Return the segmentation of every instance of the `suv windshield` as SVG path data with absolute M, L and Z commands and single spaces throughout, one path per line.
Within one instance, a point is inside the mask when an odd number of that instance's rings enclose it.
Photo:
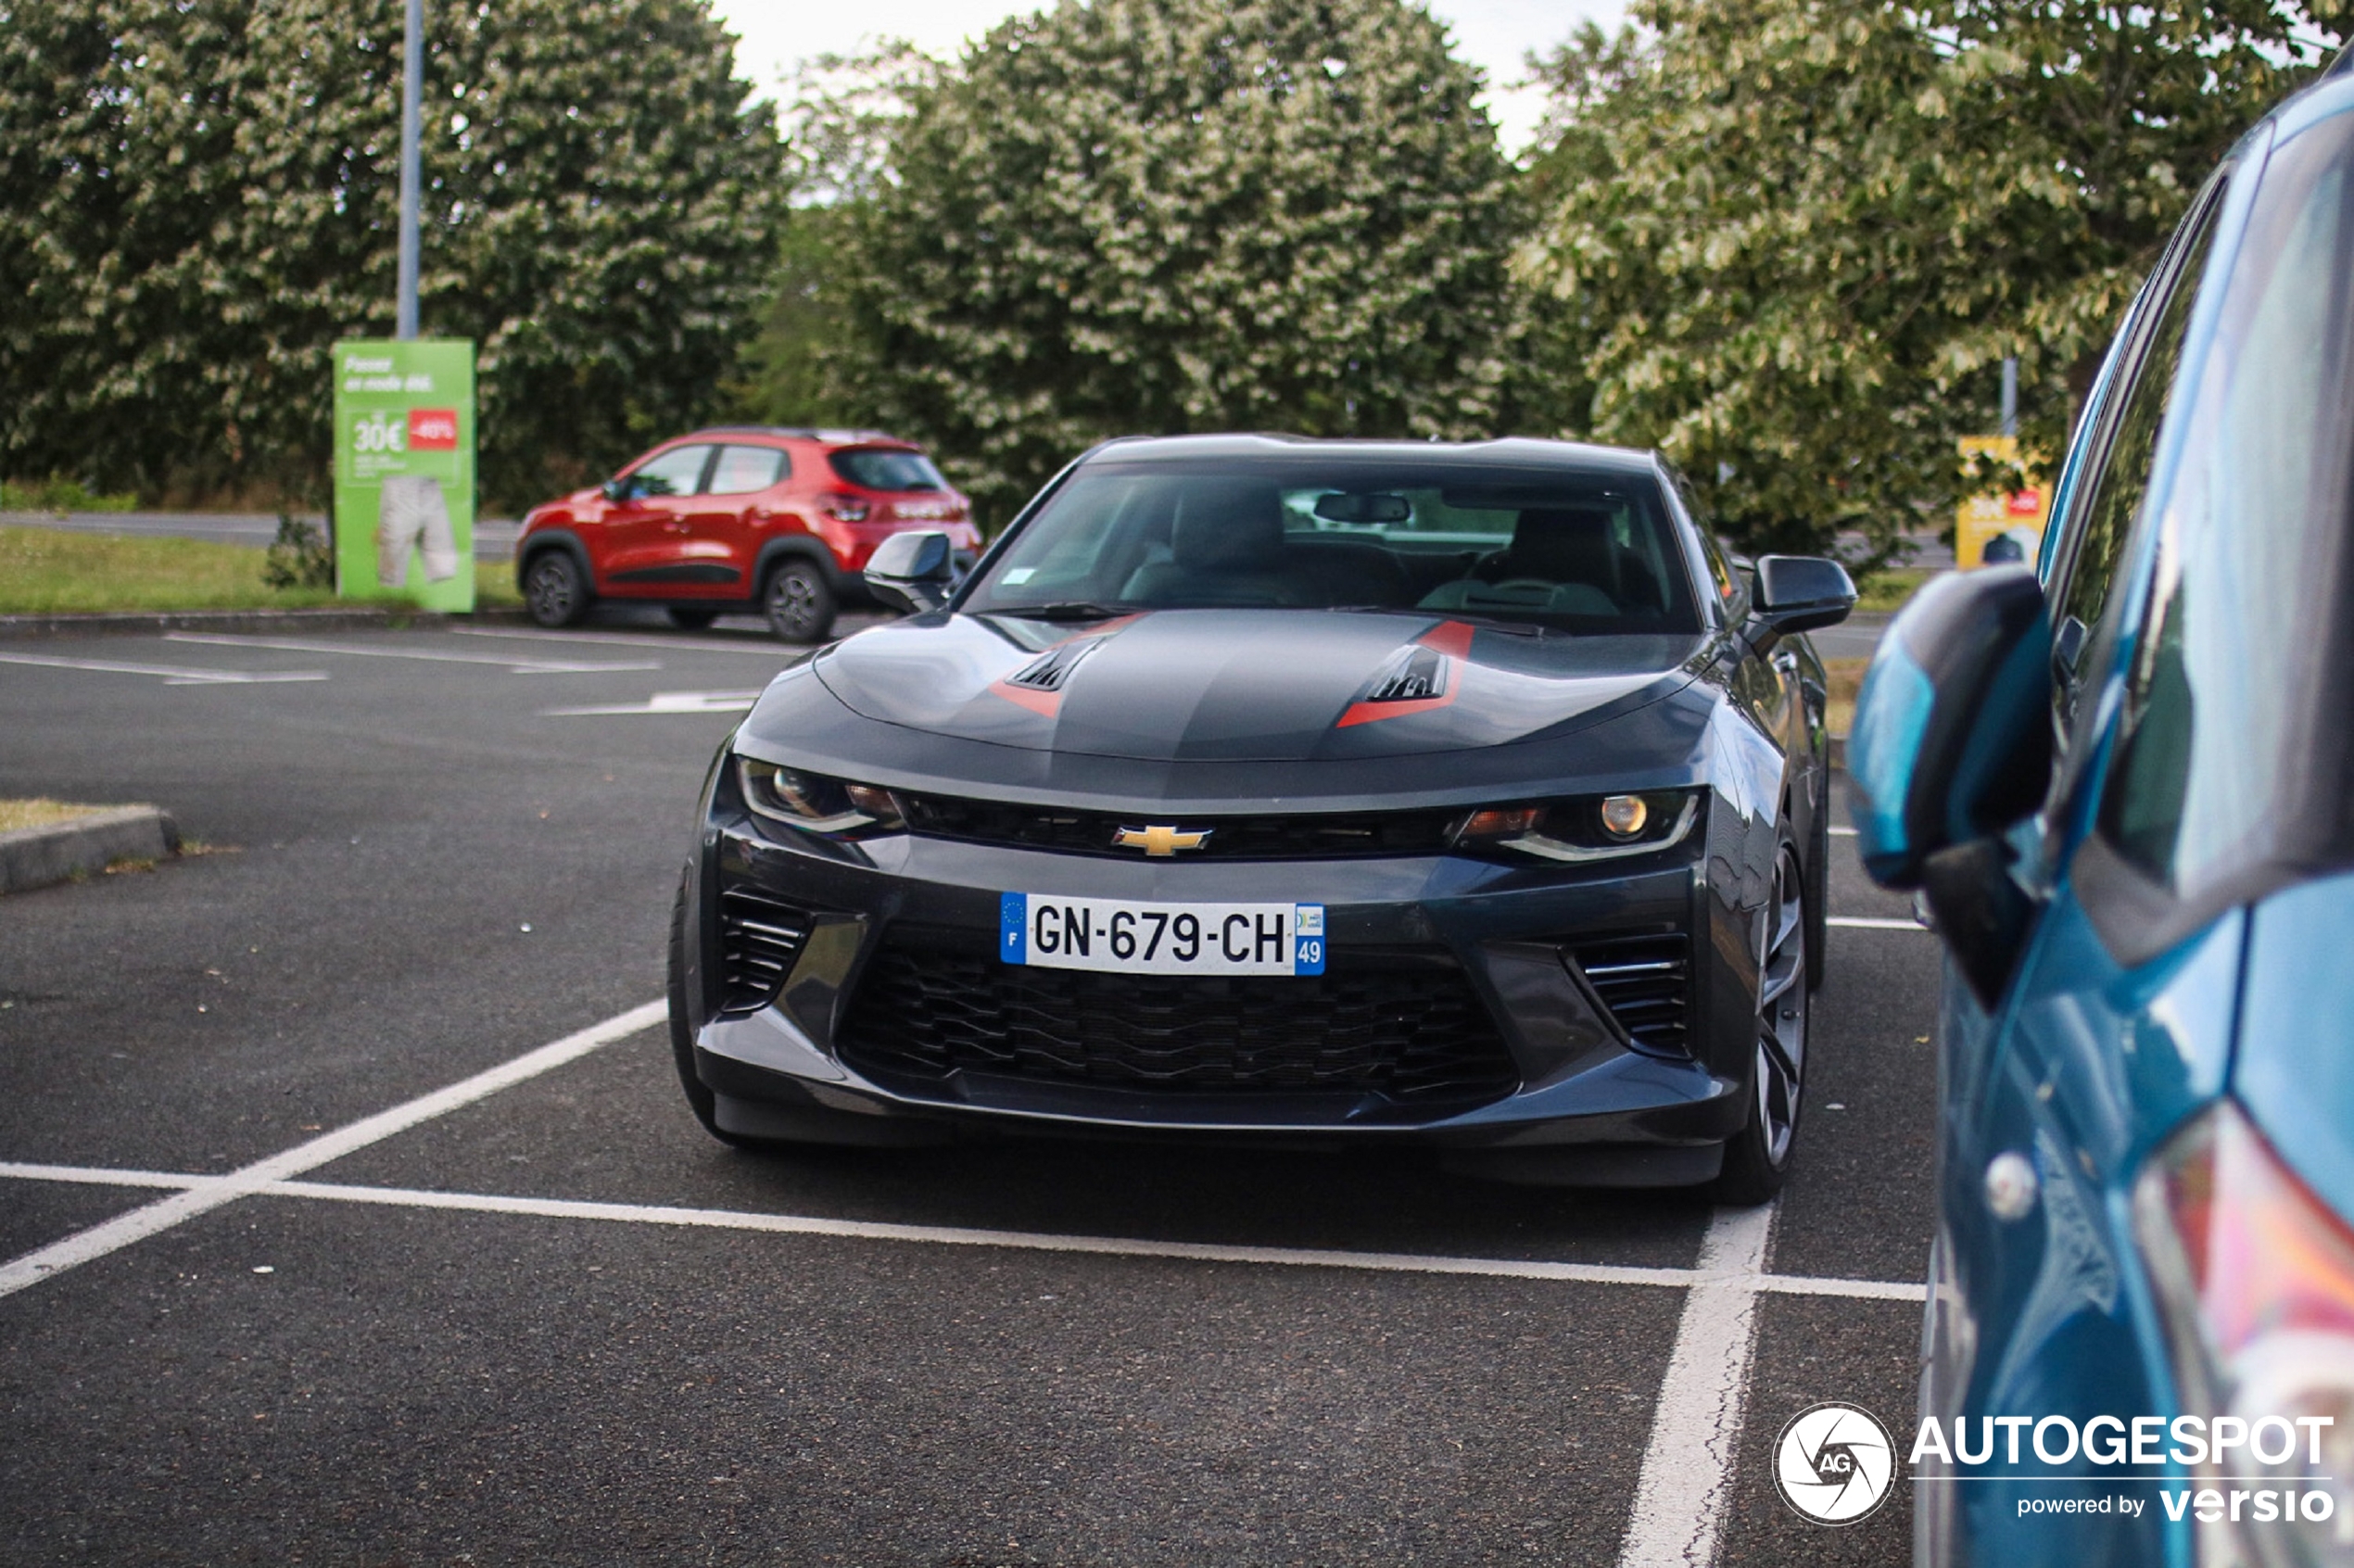
M 1701 629 L 1688 569 L 1656 480 L 1649 474 L 1438 456 L 1414 463 L 1328 450 L 1242 459 L 1098 462 L 1081 469 L 1030 522 L 959 607 L 974 614 L 1085 606 L 1092 614 L 1141 609 L 1274 607 L 1419 610 L 1517 622 L 1589 634 L 1680 634 Z
M 928 458 L 920 452 L 900 449 L 842 449 L 830 453 L 828 460 L 837 476 L 843 481 L 868 489 L 890 491 L 935 491 L 944 489 L 946 484 Z

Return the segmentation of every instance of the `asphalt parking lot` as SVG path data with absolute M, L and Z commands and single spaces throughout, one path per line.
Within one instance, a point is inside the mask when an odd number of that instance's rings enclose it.
M 221 1563 L 1894 1563 L 1909 1560 L 1909 1496 L 1843 1532 L 1803 1523 L 1774 1494 L 1766 1456 L 1783 1422 L 1817 1399 L 1844 1399 L 1909 1429 L 1930 1190 L 1935 944 L 1834 839 L 1833 930 L 1795 1176 L 1773 1209 L 1715 1212 L 1679 1195 L 1545 1192 L 1476 1183 L 1416 1160 L 1053 1144 L 747 1156 L 708 1140 L 678 1097 L 658 1018 L 662 933 L 702 775 L 736 714 L 791 651 L 753 637 L 487 628 L 290 637 L 109 638 L 0 644 L 0 794 L 162 803 L 205 853 L 0 901 L 0 1562 Z

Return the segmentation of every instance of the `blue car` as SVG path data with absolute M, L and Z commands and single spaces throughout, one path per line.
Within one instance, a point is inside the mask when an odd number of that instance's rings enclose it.
M 2256 1565 L 2354 1562 L 2354 70 L 2349 57 L 2251 131 L 2201 191 L 2127 318 L 2066 457 L 2041 561 L 1947 575 L 1930 584 L 1892 626 L 1864 682 L 1850 753 L 1852 801 L 1866 869 L 1884 886 L 1916 891 L 1949 955 L 1938 1033 L 1940 1171 L 1919 1423 L 1909 1441 L 1921 1563 Z

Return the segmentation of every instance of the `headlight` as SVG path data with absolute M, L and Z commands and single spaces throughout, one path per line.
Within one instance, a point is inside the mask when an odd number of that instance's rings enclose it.
M 2290 1170 L 2234 1105 L 2225 1100 L 2203 1114 L 2157 1153 L 2135 1184 L 2134 1225 L 2164 1325 L 2184 1414 L 2200 1414 L 2222 1457 L 2204 1468 L 2215 1476 L 2277 1478 L 2279 1490 L 2330 1493 L 2329 1517 L 2234 1527 L 2228 1520 L 2201 1527 L 2200 1558 L 2207 1562 L 2250 1562 L 2281 1568 L 2344 1562 L 2354 1540 L 2354 1233 Z
M 745 803 L 756 816 L 808 832 L 830 835 L 853 835 L 867 829 L 893 832 L 905 826 L 896 803 L 888 790 L 873 786 L 848 782 L 744 756 L 735 758 L 738 782 Z
M 1454 828 L 1451 841 L 1458 848 L 1504 850 L 1561 862 L 1583 862 L 1661 850 L 1680 841 L 1689 832 L 1699 812 L 1699 792 L 1693 790 L 1615 794 L 1548 803 L 1483 808 L 1468 815 Z

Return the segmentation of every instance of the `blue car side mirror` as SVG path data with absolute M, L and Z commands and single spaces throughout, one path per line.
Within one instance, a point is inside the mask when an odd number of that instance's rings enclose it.
M 2025 566 L 1999 566 L 1942 575 L 1927 584 L 1889 626 L 1865 675 L 1848 748 L 1852 807 L 1865 869 L 1878 883 L 1901 890 L 1923 886 L 1933 855 L 1998 833 L 2035 809 L 2048 784 L 2051 763 L 2051 632 L 2040 582 Z

